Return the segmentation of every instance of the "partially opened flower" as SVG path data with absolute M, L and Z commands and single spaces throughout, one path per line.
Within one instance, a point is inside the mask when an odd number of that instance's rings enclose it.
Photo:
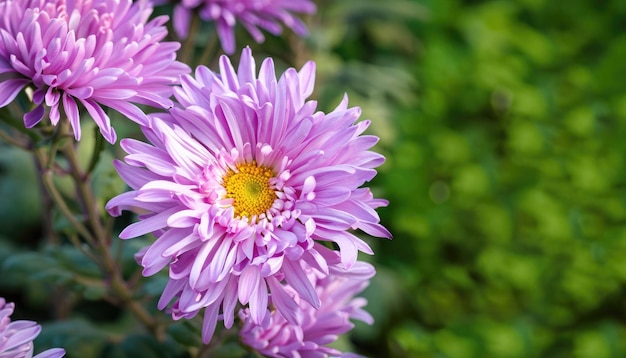
M 226 53 L 231 54 L 235 49 L 235 25 L 239 22 L 252 36 L 256 42 L 260 43 L 264 41 L 264 36 L 259 27 L 275 35 L 281 34 L 282 30 L 281 23 L 294 31 L 298 35 L 302 36 L 307 34 L 307 29 L 300 19 L 293 13 L 314 13 L 316 8 L 312 0 L 183 0 L 174 8 L 174 28 L 179 37 L 186 38 L 188 34 L 190 21 L 194 12 L 198 12 L 201 19 L 215 22 L 222 47 Z
M 9 105 L 24 87 L 33 87 L 32 97 L 35 107 L 23 117 L 26 127 L 33 127 L 47 115 L 55 126 L 63 115 L 69 120 L 76 139 L 81 139 L 80 123 L 81 107 L 86 110 L 109 142 L 115 142 L 116 135 L 102 106 L 109 107 L 143 125 L 146 121 L 145 115 L 132 103 L 167 108 L 171 106 L 171 85 L 178 82 L 179 75 L 190 72 L 187 66 L 175 61 L 176 51 L 180 45 L 174 42 L 160 42 L 167 34 L 165 23 L 168 17 L 162 16 L 148 21 L 152 8 L 147 0 L 141 0 L 134 3 L 130 0 L 79 0 L 75 1 L 57 0 L 1 0 L 0 5 L 0 108 Z
M 358 250 L 372 255 L 370 247 L 349 230 L 360 229 L 373 236 L 390 237 L 389 232 L 381 225 L 375 209 L 388 203 L 384 200 L 375 199 L 369 189 L 360 187 L 376 175 L 375 167 L 383 163 L 384 157 L 369 150 L 377 141 L 377 137 L 361 134 L 369 126 L 369 121 L 356 122 L 360 114 L 359 108 L 348 108 L 346 99 L 331 113 L 316 112 L 316 102 L 304 100 L 313 92 L 314 64 L 310 61 L 299 71 L 288 69 L 277 82 L 271 58 L 264 61 L 257 78 L 255 63 L 250 50 L 244 49 L 237 73 L 225 56 L 221 58 L 219 75 L 199 66 L 194 77 L 186 76 L 174 93 L 179 105 L 167 113 L 151 116 L 152 123 L 143 130 L 150 143 L 129 139 L 122 140 L 121 146 L 128 154 L 123 162 L 114 162 L 118 172 L 133 190 L 113 198 L 106 206 L 111 215 L 119 215 L 121 210 L 133 210 L 140 213 L 140 222 L 128 226 L 119 236 L 126 239 L 154 232 L 158 239 L 138 256 L 145 275 L 151 275 L 169 265 L 170 279 L 159 304 L 162 310 L 172 299 L 174 318 L 191 317 L 206 307 L 204 341 L 210 340 L 221 308 L 227 328 L 232 325 L 236 301 L 248 306 L 253 320 L 259 324 L 266 317 L 269 294 L 279 312 L 291 323 L 297 324 L 302 317 L 292 309 L 297 306 L 284 290 L 283 280 L 293 288 L 301 299 L 316 308 L 321 307 L 318 294 L 300 265 L 301 260 L 322 274 L 328 274 L 327 257 L 334 257 L 335 252 L 315 242 L 334 242 L 340 249 L 341 264 L 348 268 L 356 262 Z
M 11 322 L 10 316 L 13 314 L 15 304 L 6 302 L 4 298 L 0 297 L 0 358 L 29 358 L 33 357 L 34 348 L 33 341 L 41 331 L 41 326 L 32 321 L 21 320 Z M 59 358 L 65 356 L 65 350 L 58 348 L 53 348 L 40 353 L 34 358 Z
M 368 303 L 364 298 L 354 297 L 370 284 L 368 280 L 375 274 L 374 268 L 369 264 L 359 261 L 348 270 L 330 266 L 331 271 L 329 276 L 321 276 L 313 270 L 307 269 L 307 275 L 315 288 L 322 303 L 320 309 L 315 309 L 299 298 L 295 290 L 287 285 L 285 288 L 297 303 L 303 314 L 302 323 L 295 325 L 290 323 L 281 315 L 274 311 L 263 323 L 256 323 L 251 317 L 249 309 L 242 309 L 238 314 L 244 325 L 239 333 L 243 342 L 265 356 L 270 357 L 335 357 L 342 356 L 342 352 L 327 345 L 337 340 L 338 336 L 351 330 L 355 325 L 349 320 L 354 319 L 370 324 L 374 322 L 372 318 L 363 308 Z

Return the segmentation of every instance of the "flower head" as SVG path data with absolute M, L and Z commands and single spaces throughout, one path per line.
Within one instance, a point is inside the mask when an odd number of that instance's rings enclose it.
M 32 358 L 34 349 L 33 341 L 41 330 L 41 326 L 32 321 L 21 320 L 11 322 L 10 317 L 14 310 L 14 304 L 6 302 L 4 298 L 0 297 L 0 358 Z M 65 356 L 65 350 L 58 348 L 54 348 L 45 351 L 35 356 L 35 358 L 59 358 Z
M 366 305 L 367 300 L 353 297 L 359 293 L 369 284 L 368 280 L 375 274 L 374 268 L 369 264 L 360 261 L 347 270 L 334 266 L 330 267 L 331 271 L 328 276 L 323 276 L 310 269 L 306 269 L 307 275 L 323 303 L 319 309 L 314 309 L 307 303 L 299 299 L 295 290 L 287 284 L 285 288 L 297 303 L 303 314 L 302 322 L 298 325 L 291 324 L 281 315 L 276 312 L 267 317 L 265 321 L 259 324 L 252 319 L 249 309 L 241 309 L 238 315 L 244 324 L 239 334 L 243 342 L 265 356 L 270 357 L 303 357 L 312 356 L 316 357 L 341 356 L 341 352 L 326 345 L 335 341 L 339 335 L 346 333 L 355 326 L 349 319 L 356 319 L 371 324 L 373 319 L 362 307 Z
M 372 255 L 370 247 L 349 230 L 360 229 L 373 236 L 390 237 L 390 233 L 381 225 L 375 209 L 388 203 L 384 200 L 375 199 L 369 189 L 361 186 L 373 178 L 384 157 L 369 150 L 377 141 L 376 137 L 362 134 L 369 124 L 368 120 L 356 123 L 360 113 L 359 108 L 348 108 L 346 99 L 331 113 L 316 112 L 316 102 L 304 100 L 313 92 L 314 64 L 310 61 L 299 72 L 290 68 L 276 81 L 272 59 L 264 60 L 257 77 L 255 63 L 250 50 L 244 49 L 237 72 L 225 56 L 221 58 L 219 75 L 202 66 L 197 69 L 194 77 L 182 77 L 182 86 L 174 91 L 179 105 L 168 112 L 151 116 L 151 124 L 143 130 L 150 144 L 130 139 L 121 140 L 121 146 L 128 154 L 123 162 L 114 162 L 118 172 L 133 190 L 108 201 L 107 210 L 113 215 L 119 215 L 121 210 L 133 210 L 140 213 L 140 221 L 127 227 L 120 235 L 123 240 L 154 232 L 158 239 L 137 257 L 146 275 L 151 275 L 169 265 L 170 280 L 158 304 L 162 310 L 173 299 L 172 312 L 175 318 L 190 318 L 206 307 L 204 341 L 210 340 L 221 308 L 226 327 L 232 326 L 236 301 L 249 306 L 251 316 L 257 324 L 264 321 L 270 292 L 276 309 L 291 323 L 297 323 L 302 319 L 293 309 L 296 305 L 280 283 L 284 280 L 312 307 L 321 307 L 318 295 L 300 264 L 301 260 L 322 274 L 329 274 L 328 260 L 337 254 L 318 242 L 334 242 L 340 249 L 341 264 L 348 269 L 356 262 L 358 250 Z
M 147 21 L 153 9 L 147 0 L 134 2 L 130 0 L 79 0 L 75 1 L 59 0 L 1 0 L 0 5 L 0 108 L 10 104 L 22 89 L 28 86 L 33 88 L 32 99 L 36 107 L 24 116 L 25 125 L 29 128 L 40 122 L 47 113 L 53 125 L 57 124 L 63 112 L 71 124 L 76 140 L 80 139 L 80 108 L 84 108 L 95 121 L 104 137 L 111 143 L 115 142 L 116 135 L 102 106 L 110 107 L 139 123 L 145 123 L 146 117 L 133 103 L 166 108 L 171 106 L 171 85 L 178 82 L 179 75 L 190 72 L 187 66 L 174 60 L 180 44 L 172 42 L 160 42 L 167 34 L 165 24 L 167 17 L 163 16 Z
M 195 10 L 203 20 L 215 22 L 222 47 L 226 53 L 231 54 L 235 49 L 235 40 L 234 29 L 237 22 L 241 23 L 252 36 L 256 42 L 260 43 L 264 42 L 264 36 L 259 27 L 275 35 L 279 35 L 282 31 L 281 22 L 302 37 L 308 33 L 304 24 L 292 13 L 314 13 L 316 9 L 314 3 L 310 0 L 182 0 L 174 9 L 174 28 L 179 37 L 186 38 L 188 34 L 191 17 Z

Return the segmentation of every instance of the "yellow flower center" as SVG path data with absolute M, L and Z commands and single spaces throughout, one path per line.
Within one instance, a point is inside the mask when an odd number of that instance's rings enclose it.
M 272 206 L 276 197 L 275 191 L 270 188 L 269 179 L 273 177 L 274 173 L 268 168 L 264 166 L 258 166 L 255 161 L 249 163 L 237 164 L 237 171 L 229 170 L 223 178 L 223 185 L 227 192 L 226 197 L 233 199 L 233 205 L 236 217 L 250 217 L 264 213 Z

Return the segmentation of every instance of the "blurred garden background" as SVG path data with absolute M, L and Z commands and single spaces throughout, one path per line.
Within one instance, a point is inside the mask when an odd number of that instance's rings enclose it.
M 265 56 L 275 57 L 279 70 L 313 60 L 318 64 L 315 98 L 321 110 L 331 110 L 347 92 L 352 106 L 363 107 L 362 118 L 373 120 L 369 132 L 382 138 L 376 148 L 388 158 L 371 185 L 376 195 L 390 200 L 389 207 L 380 209 L 382 221 L 394 235 L 394 240 L 368 239 L 376 255 L 359 257 L 372 262 L 379 272 L 365 293 L 375 325 L 358 324 L 352 334 L 338 342 L 340 347 L 371 357 L 626 357 L 626 10 L 626 2 L 619 0 L 552 1 L 548 0 L 318 0 L 318 14 L 305 18 L 311 35 L 303 40 L 289 33 L 283 38 L 268 36 L 265 45 L 254 44 L 243 31 L 238 36 L 238 47 L 250 44 L 259 62 Z M 17 303 L 15 318 L 37 319 L 45 327 L 35 346 L 71 346 L 84 357 L 135 357 L 133 349 L 159 357 L 182 356 L 175 348 L 156 347 L 137 332 L 132 317 L 103 299 L 102 287 L 90 280 L 97 268 L 73 249 L 49 249 L 49 238 L 42 238 L 43 225 L 68 225 L 61 220 L 42 222 L 46 205 L 41 203 L 34 166 L 28 154 L 2 144 L 0 151 L 0 295 Z M 104 201 L 125 189 L 109 163 L 120 154 L 118 146 L 105 149 L 96 181 Z M 131 255 L 142 245 L 134 240 L 119 247 L 128 277 L 138 271 Z M 164 279 L 137 279 L 143 293 L 159 296 Z M 133 126 L 124 131 L 122 118 L 114 122 L 120 137 L 136 134 Z M 192 339 L 181 323 L 173 328 L 175 339 Z M 85 147 L 92 137 L 85 134 Z

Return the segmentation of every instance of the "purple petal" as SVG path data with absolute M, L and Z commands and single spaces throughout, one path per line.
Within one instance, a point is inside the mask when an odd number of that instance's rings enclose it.
M 302 299 L 303 299 L 317 309 L 320 309 L 321 302 L 313 286 L 302 268 L 298 262 L 294 262 L 290 260 L 285 260 L 283 264 L 283 270 L 287 283 L 296 290 Z
M 29 112 L 25 114 L 24 115 L 24 119 L 25 127 L 28 128 L 32 128 L 42 120 L 44 115 L 44 106 L 39 104 L 36 108 Z
M 210 305 L 205 309 L 203 322 L 202 327 L 202 339 L 203 343 L 207 344 L 210 342 L 215 330 L 217 322 L 220 305 L 214 304 Z
M 162 294 L 158 302 L 157 306 L 159 310 L 163 310 L 176 295 L 179 295 L 182 290 L 185 286 L 187 280 L 174 280 L 170 279 L 166 285 Z
M 231 328 L 234 322 L 234 310 L 237 303 L 237 284 L 234 282 L 229 282 L 225 290 L 223 305 L 224 325 L 227 329 Z
M 167 227 L 167 219 L 173 214 L 179 211 L 179 207 L 174 207 L 142 220 L 142 221 L 132 224 L 124 229 L 118 236 L 123 239 L 127 239 L 136 237 L 157 231 L 158 230 Z
M 182 5 L 175 5 L 173 13 L 173 20 L 174 30 L 177 36 L 182 39 L 186 39 L 188 35 L 189 26 L 192 16 L 192 12 L 188 10 Z
M 12 335 L 4 342 L 2 347 L 4 351 L 9 351 L 14 348 L 28 342 L 33 340 L 37 336 L 41 330 L 41 326 L 37 325 L 35 322 L 27 321 L 17 321 L 10 324 L 18 330 Z M 26 323 L 21 327 L 17 328 L 15 323 Z
M 115 132 L 111 126 L 109 118 L 101 107 L 95 102 L 91 100 L 79 99 L 80 101 L 85 107 L 94 120 L 96 124 L 100 129 L 101 134 L 103 135 L 106 140 L 113 144 L 116 140 L 116 136 Z
M 272 297 L 272 302 L 283 317 L 292 325 L 300 325 L 302 322 L 302 314 L 300 309 L 296 302 L 291 298 L 277 280 L 273 277 L 268 277 L 266 280 L 270 289 Z
M 262 323 L 268 312 L 268 298 L 269 298 L 267 289 L 266 280 L 260 279 L 257 286 L 254 291 L 250 299 L 249 306 L 252 318 L 256 323 Z
M 52 348 L 40 353 L 33 357 L 34 358 L 60 358 L 65 356 L 65 350 L 61 348 Z
M 243 305 L 248 303 L 253 292 L 258 286 L 261 279 L 258 268 L 255 266 L 247 266 L 243 271 L 239 279 L 238 292 L 238 296 L 239 300 Z
M 15 79 L 11 79 L 0 81 L 0 108 L 5 106 L 12 102 L 18 94 L 25 86 L 32 81 L 28 79 L 19 78 Z
M 77 141 L 80 140 L 81 136 L 80 117 L 78 107 L 76 103 L 72 97 L 65 93 L 62 96 L 62 100 L 64 111 L 69 121 L 74 133 L 74 136 Z

